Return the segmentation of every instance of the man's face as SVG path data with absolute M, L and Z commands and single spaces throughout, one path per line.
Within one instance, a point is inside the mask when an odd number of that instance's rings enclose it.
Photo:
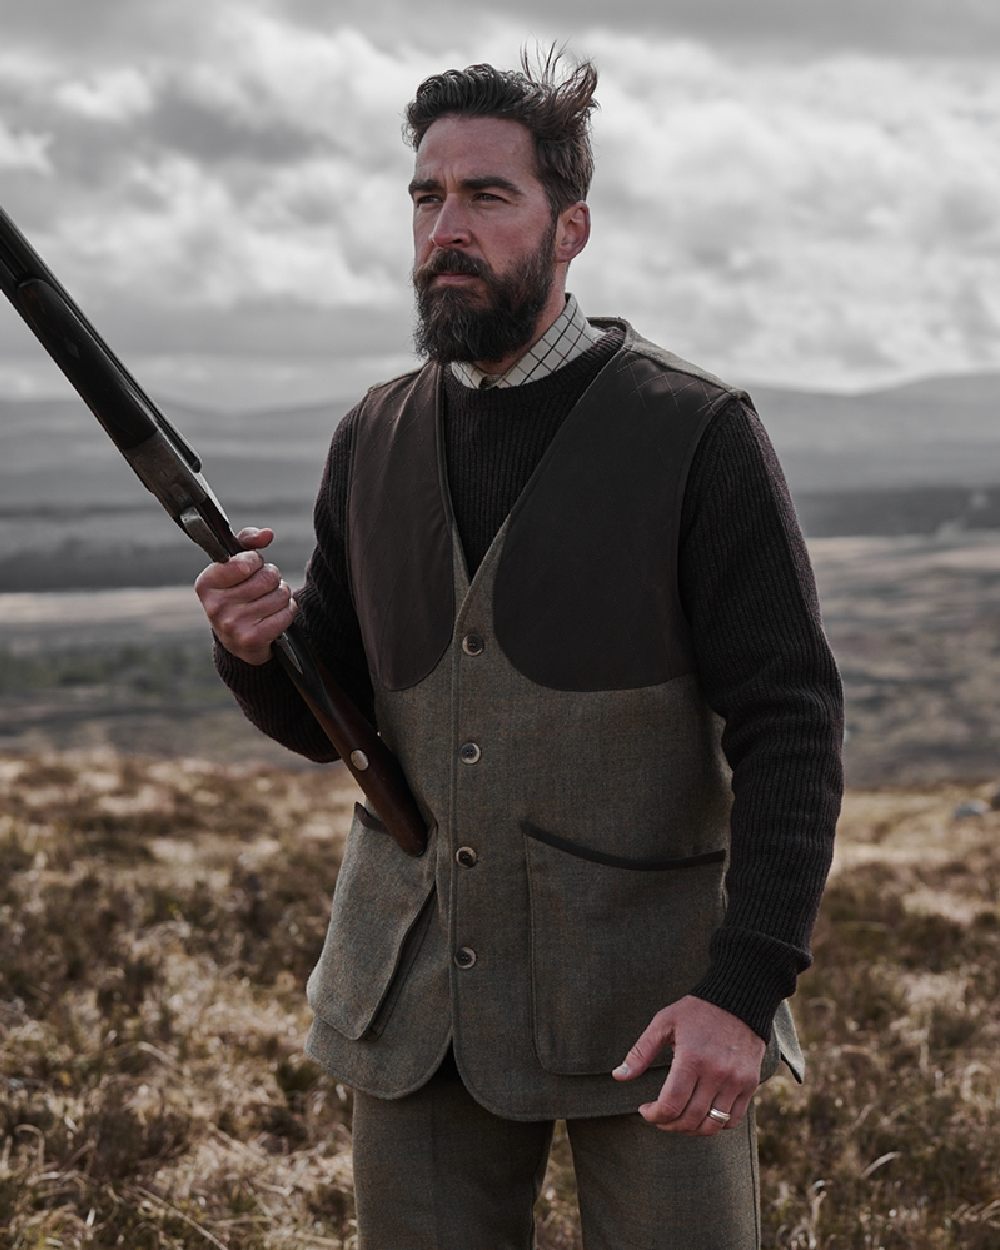
M 555 271 L 555 220 L 536 170 L 531 134 L 521 124 L 503 119 L 448 116 L 432 123 L 419 147 L 410 192 L 413 204 L 414 260 L 413 281 L 417 296 L 418 325 L 414 335 L 418 352 L 433 359 L 499 362 L 524 349 L 535 337 L 540 318 L 552 300 Z

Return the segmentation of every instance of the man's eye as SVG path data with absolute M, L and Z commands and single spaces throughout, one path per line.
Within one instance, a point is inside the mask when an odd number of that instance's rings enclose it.
M 475 198 L 479 200 L 494 201 L 502 202 L 502 197 L 494 193 L 484 192 L 480 192 L 476 194 Z
M 414 203 L 418 206 L 434 205 L 440 202 L 440 197 L 432 194 L 423 194 L 415 197 Z

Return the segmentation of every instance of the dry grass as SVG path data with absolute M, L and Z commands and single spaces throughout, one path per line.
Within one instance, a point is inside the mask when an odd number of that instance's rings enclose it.
M 1000 1244 L 1000 1073 L 996 1061 L 1000 1039 L 1000 920 L 997 840 L 1000 812 L 962 819 L 953 814 L 968 792 L 952 785 L 922 792 L 882 792 L 849 795 L 841 831 L 841 849 L 816 932 L 816 968 L 803 980 L 797 1012 L 811 1057 L 806 1087 L 778 1082 L 761 1097 L 761 1152 L 769 1246 L 874 1250 L 943 1250 L 947 1247 L 993 1250 Z M 979 787 L 972 796 L 987 799 L 991 787 Z
M 0 1116 L 0 1244 L 6 1247 L 186 1247 L 343 1246 L 350 1230 L 349 1097 L 299 1054 L 306 1024 L 303 983 L 323 937 L 346 815 L 355 797 L 336 773 L 285 773 L 201 767 L 177 762 L 143 765 L 121 757 L 99 756 L 86 760 L 10 760 L 0 776 L 10 790 L 0 831 L 0 918 L 7 941 L 0 973 L 0 1062 L 5 1089 Z
M 355 796 L 341 774 L 144 761 L 106 754 L 0 759 L 0 926 L 5 937 L 0 982 L 0 1248 L 122 1247 L 126 1250 L 353 1246 L 348 1093 L 300 1056 L 308 1018 L 302 987 L 322 940 L 347 812 Z M 806 1087 L 776 1079 L 759 1099 L 766 1246 L 795 1250 L 986 1250 L 1000 1246 L 1000 1074 L 998 1070 L 1000 959 L 997 852 L 1000 812 L 955 820 L 957 801 L 990 792 L 952 788 L 857 793 L 848 798 L 837 868 L 816 935 L 817 967 L 803 982 L 797 1009 L 812 1061 Z M 539 1208 L 543 1250 L 579 1248 L 566 1143 L 558 1139 Z

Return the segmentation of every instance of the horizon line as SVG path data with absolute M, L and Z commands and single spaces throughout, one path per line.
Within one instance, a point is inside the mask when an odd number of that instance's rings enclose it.
M 1000 367 L 986 367 L 978 369 L 955 368 L 923 372 L 901 371 L 890 379 L 867 384 L 847 383 L 842 386 L 829 384 L 821 386 L 750 376 L 734 379 L 734 384 L 747 391 L 764 388 L 772 391 L 840 398 L 861 398 L 926 384 L 965 379 L 1000 380 Z M 166 410 L 178 408 L 229 416 L 262 414 L 283 410 L 279 403 L 252 403 L 243 404 L 199 402 L 168 395 L 153 388 L 144 388 L 152 399 Z M 62 389 L 30 394 L 18 393 L 0 388 L 0 405 L 19 404 L 28 405 L 57 402 L 84 402 L 73 392 L 66 393 Z M 354 401 L 351 397 L 331 393 L 314 399 L 298 399 L 284 406 L 285 411 L 315 409 Z

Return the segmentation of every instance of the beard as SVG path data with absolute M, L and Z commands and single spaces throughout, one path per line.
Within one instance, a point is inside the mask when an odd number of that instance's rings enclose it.
M 483 261 L 454 248 L 435 252 L 428 263 L 412 272 L 417 304 L 417 322 L 413 343 L 418 354 L 440 363 L 456 361 L 477 362 L 498 361 L 527 347 L 534 337 L 537 320 L 548 299 L 554 279 L 555 222 L 551 224 L 536 250 L 522 258 L 505 274 L 497 274 Z M 467 274 L 480 279 L 486 290 L 433 286 L 433 279 L 441 273 Z

